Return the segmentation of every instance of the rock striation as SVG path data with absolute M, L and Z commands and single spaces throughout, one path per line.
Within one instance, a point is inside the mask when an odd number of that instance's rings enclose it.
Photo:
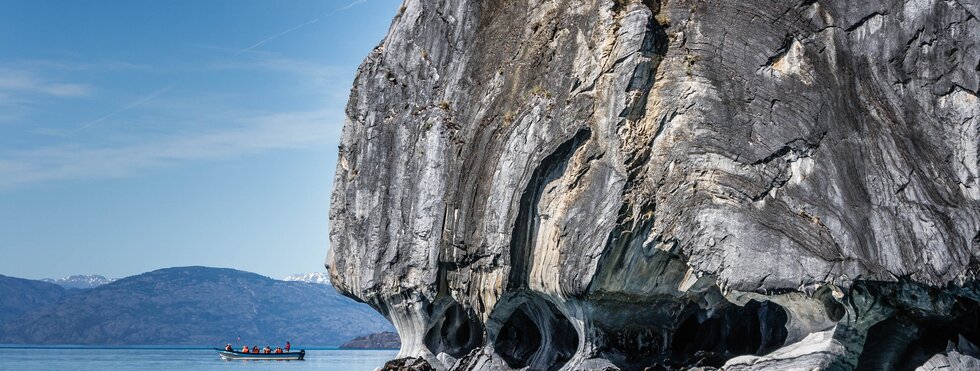
M 964 0 L 848 1 L 584 0 L 406 0 L 385 38 L 362 64 L 350 96 L 340 150 L 331 209 L 331 248 L 327 263 L 335 288 L 369 304 L 392 321 L 401 338 L 400 364 L 459 370 L 529 369 L 534 370 L 720 368 L 732 370 L 931 368 L 974 364 L 978 338 L 980 249 L 980 3 Z

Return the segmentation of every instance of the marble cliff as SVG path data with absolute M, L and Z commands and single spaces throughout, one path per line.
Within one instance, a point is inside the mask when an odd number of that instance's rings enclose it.
M 330 275 L 336 289 L 370 304 L 395 324 L 403 343 L 395 367 L 446 370 L 548 370 L 722 368 L 730 370 L 789 369 L 968 369 L 978 367 L 980 239 L 980 98 L 980 5 L 974 0 L 845 1 L 841 0 L 406 0 L 386 36 L 361 66 L 348 103 L 331 208 Z

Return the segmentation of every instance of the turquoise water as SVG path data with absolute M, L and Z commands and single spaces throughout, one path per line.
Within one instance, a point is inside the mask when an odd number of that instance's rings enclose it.
M 222 361 L 215 351 L 208 349 L 142 348 L 115 348 L 109 349 L 95 348 L 45 347 L 0 347 L 0 371 L 61 371 L 65 370 L 84 371 L 120 371 L 124 370 L 147 371 L 196 370 L 246 370 L 251 371 L 274 370 L 317 370 L 370 371 L 381 366 L 387 361 L 394 358 L 398 351 L 391 350 L 307 350 L 305 361 Z

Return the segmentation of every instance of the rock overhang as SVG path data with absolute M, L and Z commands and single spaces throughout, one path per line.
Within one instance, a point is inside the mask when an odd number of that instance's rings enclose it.
M 401 356 L 422 357 L 437 368 L 475 369 L 534 365 L 532 369 L 704 365 L 789 365 L 779 352 L 824 349 L 795 362 L 823 367 L 859 367 L 867 338 L 902 330 L 909 344 L 956 334 L 924 335 L 918 329 L 931 323 L 960 324 L 974 312 L 976 260 L 980 246 L 977 89 L 973 61 L 978 60 L 975 9 L 947 2 L 850 6 L 844 3 L 667 2 L 618 0 L 574 2 L 407 2 L 388 35 L 360 69 L 348 109 L 331 211 L 332 275 L 336 288 L 374 305 L 394 322 L 404 340 Z M 540 337 L 496 341 L 509 322 L 535 327 Z M 692 347 L 684 335 L 692 329 L 719 334 Z M 726 340 L 733 333 L 760 339 L 736 351 Z M 576 347 L 550 342 L 554 334 L 568 334 L 574 328 Z M 753 323 L 752 329 L 737 329 L 737 322 Z M 865 366 L 885 356 L 864 357 Z

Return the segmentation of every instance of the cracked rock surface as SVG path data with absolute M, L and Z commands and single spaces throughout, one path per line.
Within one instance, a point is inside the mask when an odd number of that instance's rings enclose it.
M 361 65 L 348 105 L 332 199 L 329 268 L 335 288 L 373 306 L 395 324 L 401 338 L 400 362 L 389 363 L 390 369 L 484 370 L 701 369 L 968 369 L 978 364 L 980 240 L 980 5 L 976 0 L 843 1 L 593 0 L 406 0 L 387 36 Z

